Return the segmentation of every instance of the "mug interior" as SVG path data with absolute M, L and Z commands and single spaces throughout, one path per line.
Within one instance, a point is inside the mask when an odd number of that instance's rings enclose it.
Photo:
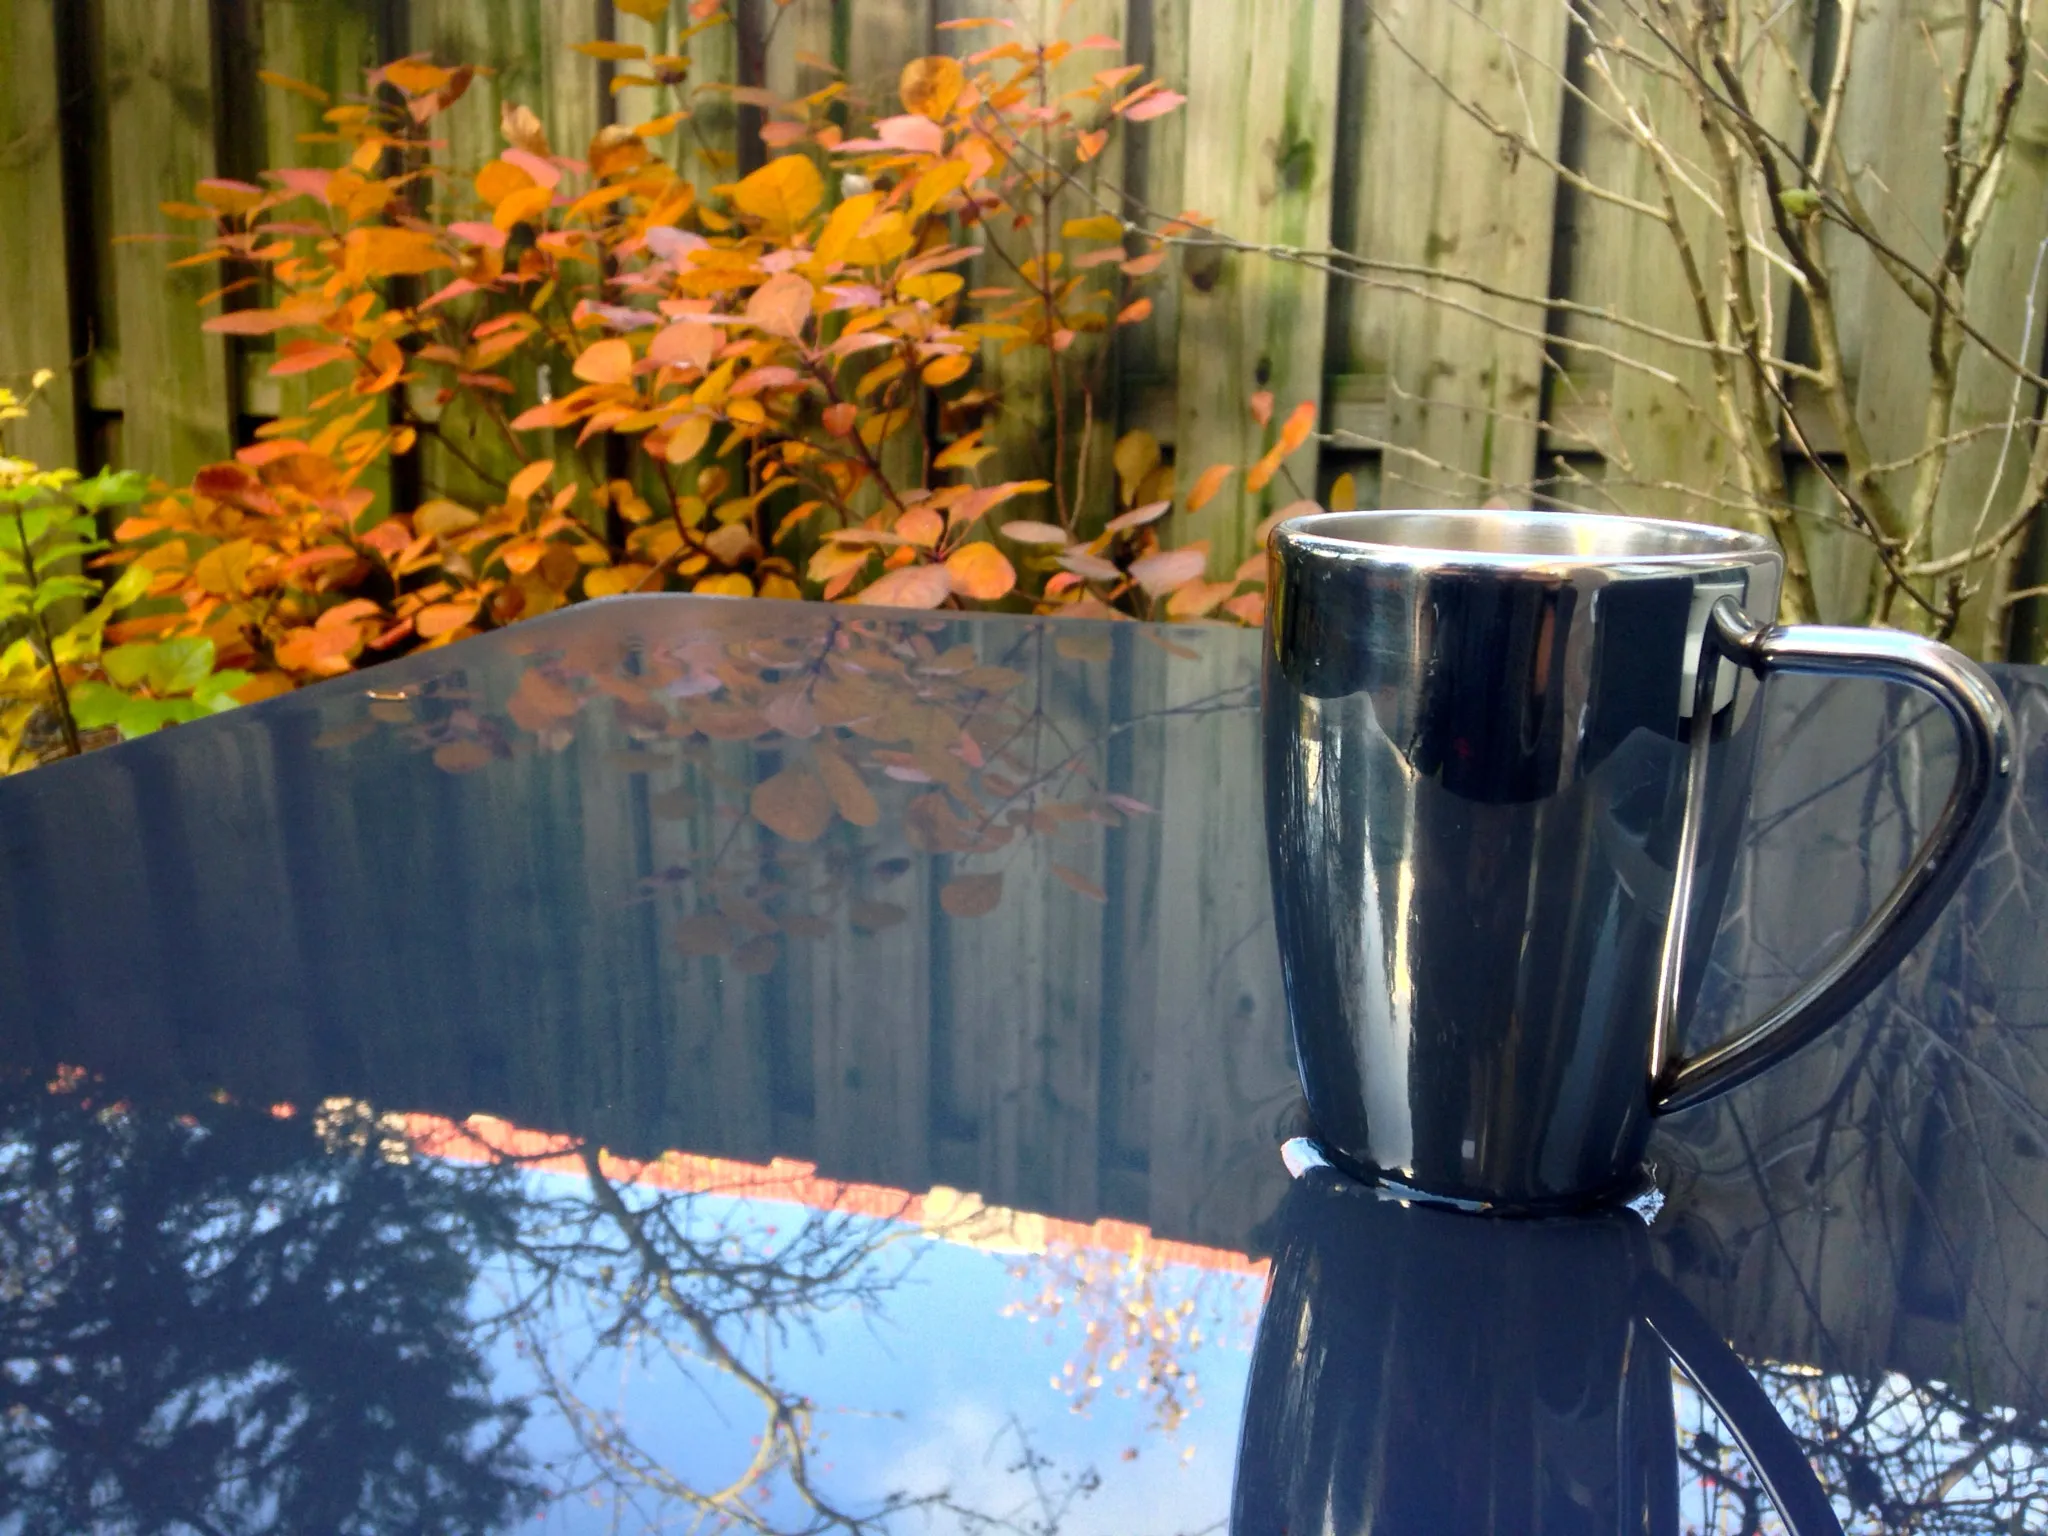
M 1598 562 L 1688 562 L 1739 559 L 1768 553 L 1770 544 L 1755 534 L 1713 526 L 1610 515 L 1554 512 L 1428 510 L 1313 514 L 1289 520 L 1276 531 L 1276 537 L 1327 540 L 1397 554 L 1475 558 L 1488 563 L 1538 563 L 1562 559 Z

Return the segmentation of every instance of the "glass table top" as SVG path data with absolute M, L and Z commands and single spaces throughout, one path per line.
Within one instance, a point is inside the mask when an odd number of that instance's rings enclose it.
M 2004 671 L 2024 752 L 2013 808 L 1960 898 L 1888 986 L 1816 1047 L 1720 1103 L 1671 1117 L 1652 1149 L 1661 1205 L 1586 1223 L 1509 1224 L 1375 1202 L 1305 1159 L 1269 907 L 1256 755 L 1258 636 L 1228 629 L 869 614 L 818 606 L 666 597 L 599 602 L 0 784 L 0 1532 L 900 1531 L 1058 1533 L 1807 1530 L 1765 1443 L 1722 1417 L 1731 1393 L 1759 1389 L 1843 1530 L 2010 1533 L 2048 1526 L 2048 1085 L 2036 1040 L 2048 1015 L 2048 689 L 2039 673 Z M 1780 996 L 1883 895 L 1945 791 L 1944 729 L 1877 684 L 1773 683 L 1766 768 L 1697 1031 L 1709 1037 Z M 1716 1386 L 1701 1337 L 1728 1343 L 1749 1369 Z

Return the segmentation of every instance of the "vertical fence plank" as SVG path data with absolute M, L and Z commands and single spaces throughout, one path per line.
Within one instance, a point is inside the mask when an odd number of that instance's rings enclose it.
M 167 217 L 159 207 L 166 200 L 191 198 L 195 182 L 215 174 L 215 88 L 210 11 L 203 0 L 157 0 L 145 5 L 108 5 L 101 14 L 99 70 L 106 120 L 102 143 L 108 226 L 115 241 L 105 266 L 112 292 L 99 305 L 99 338 L 105 365 L 93 367 L 96 404 L 121 411 L 116 463 L 177 481 L 228 455 L 232 402 L 222 339 L 202 331 L 199 300 L 220 282 L 217 266 L 168 271 L 170 261 L 195 249 L 194 225 Z
M 1190 10 L 1188 78 L 1182 201 L 1199 207 L 1223 231 L 1247 241 L 1322 248 L 1328 241 L 1341 12 L 1326 0 L 1248 0 L 1228 8 Z M 1180 271 L 1176 451 L 1182 487 L 1212 461 L 1251 465 L 1266 449 L 1266 436 L 1247 413 L 1247 398 L 1259 389 L 1271 389 L 1282 413 L 1304 400 L 1321 405 L 1327 278 L 1309 268 L 1209 249 L 1187 252 Z M 1314 489 L 1315 451 L 1305 446 L 1263 492 L 1250 492 L 1240 474 L 1204 509 L 1180 525 L 1187 538 L 1211 541 L 1211 576 L 1228 576 L 1251 550 L 1253 528 L 1268 511 Z
M 15 234 L 0 241 L 0 385 L 23 395 L 35 370 L 48 367 L 58 374 L 29 419 L 9 425 L 8 436 L 12 452 L 47 466 L 70 464 L 76 455 L 75 410 L 71 376 L 65 205 L 62 180 L 55 0 L 12 0 L 0 8 L 0 59 L 7 60 L 9 87 L 0 93 L 0 216 Z
M 1493 2 L 1468 9 L 1436 0 L 1398 0 L 1373 7 L 1363 49 L 1361 137 L 1342 148 L 1358 158 L 1358 190 L 1340 243 L 1364 257 L 1395 264 L 1454 271 L 1475 284 L 1433 282 L 1391 269 L 1369 274 L 1374 287 L 1335 284 L 1331 373 L 1383 380 L 1387 408 L 1380 502 L 1383 507 L 1473 505 L 1498 492 L 1525 498 L 1535 474 L 1544 361 L 1544 306 L 1551 267 L 1556 177 L 1537 157 L 1513 155 L 1457 102 L 1465 102 L 1554 155 L 1561 125 L 1569 14 L 1562 5 Z M 1524 305 L 1492 296 L 1476 284 L 1537 299 Z M 1519 327 L 1517 335 L 1489 323 L 1488 317 Z

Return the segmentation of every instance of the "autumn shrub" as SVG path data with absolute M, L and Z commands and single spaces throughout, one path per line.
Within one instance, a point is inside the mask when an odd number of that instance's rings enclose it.
M 269 372 L 300 401 L 236 453 L 118 523 L 115 559 L 148 572 L 157 635 L 207 638 L 223 660 L 282 687 L 608 594 L 673 591 L 1111 616 L 1260 618 L 1259 562 L 1210 582 L 1205 547 L 1171 548 L 1173 507 L 1197 508 L 1233 469 L 1214 465 L 1184 488 L 1142 431 L 1115 443 L 1116 508 L 1090 517 L 1083 485 L 1095 423 L 1114 418 L 1075 359 L 1151 312 L 1145 293 L 1167 254 L 1085 191 L 1087 168 L 1126 126 L 1163 115 L 1182 101 L 1131 65 L 1088 68 L 1113 40 L 1027 42 L 993 21 L 996 42 L 964 58 L 925 57 L 901 72 L 899 113 L 861 117 L 840 81 L 793 101 L 745 93 L 766 111 L 766 163 L 733 181 L 691 134 L 687 60 L 605 40 L 580 45 L 657 115 L 600 130 L 579 159 L 559 150 L 531 110 L 505 105 L 499 155 L 459 175 L 436 159 L 435 121 L 469 89 L 476 72 L 413 57 L 374 70 L 365 99 L 329 104 L 315 147 L 343 164 L 270 170 L 259 184 L 212 179 L 173 211 L 209 225 L 191 262 L 218 263 L 224 276 L 207 329 L 275 345 Z M 1049 478 L 999 479 L 990 473 L 1005 357 L 1039 352 L 1059 425 Z M 1280 428 L 1275 455 L 1300 445 L 1310 423 L 1297 412 Z M 696 0 L 691 31 L 730 23 L 716 7 Z

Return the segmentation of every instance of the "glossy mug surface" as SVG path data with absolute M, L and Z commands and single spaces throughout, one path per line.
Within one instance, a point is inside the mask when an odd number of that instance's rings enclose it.
M 1700 1101 L 1755 1075 L 1835 1021 L 1901 957 L 1945 901 L 1998 810 L 2010 759 L 2003 702 L 1984 673 L 1945 645 L 1893 632 L 1757 623 L 1777 610 L 1782 559 L 1764 539 L 1730 530 L 1660 521 L 1554 513 L 1388 512 L 1310 515 L 1281 525 L 1273 534 L 1264 688 L 1265 791 L 1276 917 L 1298 1063 L 1320 1141 L 1337 1165 L 1425 1196 L 1494 1210 L 1536 1211 L 1594 1203 L 1635 1186 L 1654 1114 Z M 1947 808 L 1905 879 L 1832 963 L 1776 1011 L 1691 1061 L 1676 1055 L 1741 843 L 1758 746 L 1762 680 L 1772 670 L 1853 672 L 1912 684 L 1941 702 L 1958 731 L 1958 777 Z

